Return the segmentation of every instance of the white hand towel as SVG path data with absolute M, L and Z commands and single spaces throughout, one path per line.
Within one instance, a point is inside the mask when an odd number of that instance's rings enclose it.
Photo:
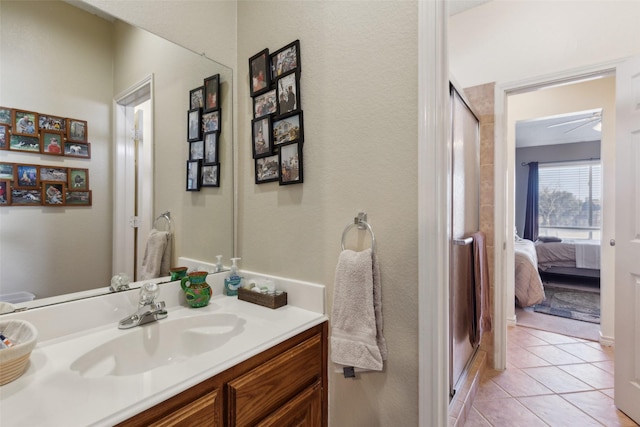
M 383 334 L 382 305 L 379 268 L 377 259 L 370 249 L 362 252 L 356 252 L 349 250 L 344 250 L 340 255 L 336 268 L 331 323 L 331 360 L 336 364 L 336 368 L 347 367 L 353 367 L 359 371 L 366 370 L 381 371 L 387 355 L 387 349 Z
M 169 271 L 171 259 L 171 235 L 169 232 L 152 229 L 149 235 L 139 276 L 139 280 L 144 280 L 161 277 L 164 275 L 169 275 Z

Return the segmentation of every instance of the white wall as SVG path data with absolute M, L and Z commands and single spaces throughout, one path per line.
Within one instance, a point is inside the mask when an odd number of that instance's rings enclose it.
M 0 150 L 0 161 L 66 167 L 88 168 L 93 198 L 92 207 L 35 207 L 13 206 L 0 208 L 0 295 L 25 290 L 41 297 L 73 292 L 96 286 L 96 281 L 102 279 L 105 283 L 111 275 L 112 194 L 111 177 L 111 100 L 113 95 L 112 74 L 112 27 L 108 22 L 85 13 L 62 2 L 23 2 L 1 1 L 0 6 L 0 50 L 2 54 L 0 68 L 0 104 L 5 107 L 23 109 L 51 115 L 87 120 L 92 159 L 80 159 Z

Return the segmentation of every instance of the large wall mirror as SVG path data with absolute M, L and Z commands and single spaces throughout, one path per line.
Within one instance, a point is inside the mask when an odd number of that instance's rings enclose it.
M 113 176 L 118 157 L 116 142 L 118 135 L 116 98 L 144 81 L 150 81 L 152 129 L 152 162 L 148 167 L 153 184 L 153 193 L 144 195 L 150 206 L 147 217 L 139 218 L 140 229 L 148 230 L 159 214 L 171 212 L 173 265 L 179 255 L 212 264 L 219 254 L 227 261 L 233 254 L 234 222 L 232 69 L 119 20 L 100 17 L 62 1 L 4 1 L 0 2 L 0 106 L 87 121 L 92 156 L 87 159 L 0 149 L 0 162 L 67 168 L 85 168 L 89 170 L 92 206 L 0 206 L 0 295 L 27 292 L 44 301 L 64 301 L 64 296 L 108 287 L 123 249 L 120 243 L 114 247 L 114 235 L 125 232 L 117 214 L 125 203 L 118 182 L 141 188 L 134 176 Z M 198 192 L 186 192 L 186 164 L 190 152 L 187 140 L 187 117 L 190 90 L 203 85 L 204 78 L 220 74 L 221 130 L 219 141 L 220 187 L 207 187 Z M 138 232 L 137 243 L 143 250 L 149 235 Z

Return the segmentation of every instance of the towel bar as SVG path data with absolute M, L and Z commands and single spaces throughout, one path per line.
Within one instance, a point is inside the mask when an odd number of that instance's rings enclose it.
M 465 246 L 471 244 L 473 241 L 473 237 L 466 237 L 468 238 L 458 239 L 453 239 L 453 244 L 456 245 Z
M 350 229 L 354 227 L 358 227 L 358 229 L 366 229 L 370 232 L 371 236 L 371 246 L 372 252 L 375 252 L 375 237 L 371 226 L 366 222 L 367 218 L 367 214 L 361 211 L 354 219 L 353 223 L 348 224 L 345 228 L 342 234 L 341 247 L 344 252 L 345 248 L 345 239 L 346 235 Z
M 166 231 L 172 232 L 172 221 L 170 217 L 170 212 L 168 211 L 166 212 L 165 212 L 160 215 L 154 220 L 153 227 L 157 229 L 158 222 L 160 219 L 164 219 L 166 221 L 168 229 Z

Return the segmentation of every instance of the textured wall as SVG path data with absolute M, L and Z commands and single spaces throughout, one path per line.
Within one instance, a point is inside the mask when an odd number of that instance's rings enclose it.
M 238 65 L 239 229 L 238 251 L 242 266 L 252 270 L 326 284 L 329 302 L 332 298 L 334 274 L 343 229 L 361 209 L 367 212 L 376 237 L 381 265 L 386 338 L 389 346 L 389 358 L 384 372 L 363 374 L 358 380 L 347 380 L 336 374 L 330 374 L 330 421 L 333 426 L 368 426 L 417 425 L 418 414 L 417 293 L 418 262 L 417 209 L 417 2 L 238 2 Z M 304 185 L 281 186 L 275 183 L 255 185 L 250 143 L 252 110 L 248 89 L 248 58 L 266 47 L 273 51 L 300 38 L 302 68 L 301 93 L 304 112 Z

